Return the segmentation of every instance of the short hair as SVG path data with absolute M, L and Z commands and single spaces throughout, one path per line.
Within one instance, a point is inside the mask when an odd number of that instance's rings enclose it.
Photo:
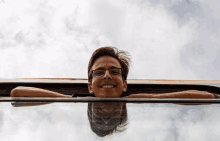
M 89 101 L 88 106 L 87 114 L 91 129 L 97 136 L 102 137 L 106 137 L 104 136 L 110 135 L 114 133 L 124 132 L 127 128 L 126 128 L 128 124 L 128 119 L 127 110 L 126 103 L 123 103 L 122 108 L 122 110 L 121 115 L 119 120 L 121 121 L 116 125 L 115 126 L 114 128 L 107 130 L 101 130 L 96 127 L 92 122 L 92 115 L 95 113 L 92 113 L 92 102 L 90 102 Z M 102 118 L 101 116 L 100 118 Z
M 122 76 L 123 80 L 127 80 L 128 72 L 129 72 L 129 68 L 131 61 L 130 57 L 130 53 L 129 53 L 125 51 L 119 50 L 115 47 L 108 46 L 104 47 L 101 47 L 96 50 L 95 50 L 90 59 L 88 66 L 88 81 L 91 82 L 92 80 L 92 78 L 91 69 L 96 59 L 97 59 L 102 56 L 110 56 L 118 60 L 122 67 Z

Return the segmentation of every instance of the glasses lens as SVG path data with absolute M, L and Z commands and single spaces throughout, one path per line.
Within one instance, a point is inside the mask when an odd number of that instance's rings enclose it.
M 103 76 L 105 73 L 105 69 L 96 69 L 98 70 L 94 70 L 92 75 L 94 76 L 92 77 L 99 76 Z M 121 69 L 117 68 L 111 68 L 113 69 L 109 69 L 109 73 L 112 75 L 121 75 Z
M 119 69 L 114 68 L 109 70 L 110 74 L 115 75 L 120 75 L 121 74 L 121 70 Z
M 93 76 L 101 76 L 105 74 L 105 70 L 103 69 L 97 69 L 99 70 L 95 70 L 93 73 Z

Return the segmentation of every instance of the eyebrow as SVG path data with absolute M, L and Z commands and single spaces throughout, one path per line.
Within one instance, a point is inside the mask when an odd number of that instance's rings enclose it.
M 119 67 L 112 66 L 108 69 L 114 68 L 118 68 Z M 102 67 L 97 67 L 99 68 L 95 68 L 98 69 L 105 69 Z

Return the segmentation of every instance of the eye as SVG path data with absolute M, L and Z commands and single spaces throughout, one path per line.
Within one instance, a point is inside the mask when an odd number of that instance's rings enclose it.
M 111 73 L 119 73 L 116 71 L 111 71 Z
M 94 70 L 94 75 L 103 75 L 105 72 L 105 70 L 96 70 L 95 72 Z
M 103 72 L 96 72 L 96 74 L 103 74 Z
M 112 74 L 116 74 L 114 75 L 120 74 L 120 70 L 116 69 L 111 69 L 110 72 Z

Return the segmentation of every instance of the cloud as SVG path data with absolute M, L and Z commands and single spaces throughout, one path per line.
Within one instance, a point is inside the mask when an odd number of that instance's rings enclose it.
M 87 0 L 77 1 L 64 0 L 62 1 L 38 1 L 36 2 L 24 0 L 22 1 L 5 1 L 0 3 L 0 78 L 87 78 L 87 68 L 88 62 L 93 51 L 99 47 L 108 45 L 115 46 L 122 50 L 130 52 L 132 56 L 132 65 L 128 79 L 184 79 L 193 80 L 210 79 L 214 80 L 219 79 L 219 67 L 218 63 L 219 57 L 219 27 L 220 19 L 219 14 L 218 1 L 209 2 L 200 0 L 173 1 L 159 0 L 140 1 L 136 0 L 124 1 L 107 1 L 97 0 L 92 1 Z M 219 124 L 215 122 L 219 112 L 215 106 L 205 108 L 201 106 L 196 111 L 196 106 L 190 107 L 179 106 L 173 107 L 167 104 L 153 107 L 152 105 L 134 108 L 134 104 L 128 108 L 128 113 L 130 117 L 130 128 L 123 134 L 123 138 L 128 139 L 135 135 L 135 137 L 141 139 L 147 136 L 152 140 L 156 135 L 156 140 L 166 139 L 167 140 L 175 140 L 180 139 L 189 140 L 202 139 L 206 140 L 219 138 L 217 133 Z M 39 135 L 47 140 L 64 139 L 62 138 L 80 140 L 76 135 L 82 135 L 83 132 L 90 134 L 90 130 L 86 113 L 87 106 L 72 106 L 67 104 L 61 105 L 54 104 L 22 109 L 14 109 L 6 103 L 10 108 L 5 108 L 2 112 L 0 133 L 2 138 L 6 138 L 10 140 L 19 139 L 27 140 L 39 138 Z M 109 140 L 122 137 L 119 135 L 110 137 Z M 141 131 L 137 130 L 141 125 L 145 129 Z M 89 137 L 83 136 L 86 140 Z M 13 132 L 14 136 L 10 136 Z M 30 133 L 28 137 L 26 133 Z M 199 138 L 197 134 L 201 135 Z
M 10 103 L 1 103 L 1 107 L 5 107 L 1 115 L 3 116 L 2 120 L 4 123 L 0 130 L 1 130 L 0 134 L 2 139 L 13 140 L 17 139 L 30 140 L 43 140 L 41 139 L 50 140 L 58 140 L 62 139 L 67 140 L 74 139 L 79 140 L 79 134 L 82 134 L 82 132 L 86 132 L 87 120 L 87 113 L 86 115 L 87 108 L 87 104 L 78 103 L 78 104 L 67 103 L 63 104 L 57 103 L 51 105 L 47 105 L 31 107 L 26 107 L 16 108 L 12 107 Z M 84 138 L 80 137 L 82 139 Z
M 20 77 L 31 78 L 47 77 L 48 78 L 60 77 L 67 78 L 87 78 L 87 67 L 89 59 L 93 51 L 99 47 L 109 45 L 118 47 L 131 53 L 133 62 L 128 79 L 170 79 L 217 79 L 218 69 L 216 61 L 218 54 L 216 53 L 218 44 L 218 37 L 212 32 L 208 32 L 210 36 L 206 37 L 207 30 L 201 30 L 205 28 L 200 24 L 208 21 L 207 15 L 204 18 L 204 13 L 210 15 L 211 10 L 206 8 L 204 2 L 194 1 L 177 1 L 173 2 L 161 1 L 148 1 L 144 2 L 140 1 L 118 1 L 117 3 L 110 1 L 101 1 L 97 0 L 92 2 L 85 0 L 81 2 L 77 1 L 71 1 L 55 2 L 51 1 L 34 3 L 35 2 L 22 1 L 23 6 L 18 8 L 12 8 L 17 4 L 9 1 L 1 5 L 7 14 L 1 16 L 2 22 L 0 27 L 7 27 L 2 29 L 0 44 L 1 44 L 1 59 L 0 63 L 5 67 L 1 68 L 0 78 L 16 78 Z M 198 57 L 193 53 L 197 46 L 197 52 L 206 52 Z M 214 18 L 217 14 L 213 16 L 215 22 L 219 18 Z M 185 8 L 181 11 L 178 7 Z M 213 45 L 211 50 L 209 44 Z M 210 24 L 206 24 L 210 28 Z

